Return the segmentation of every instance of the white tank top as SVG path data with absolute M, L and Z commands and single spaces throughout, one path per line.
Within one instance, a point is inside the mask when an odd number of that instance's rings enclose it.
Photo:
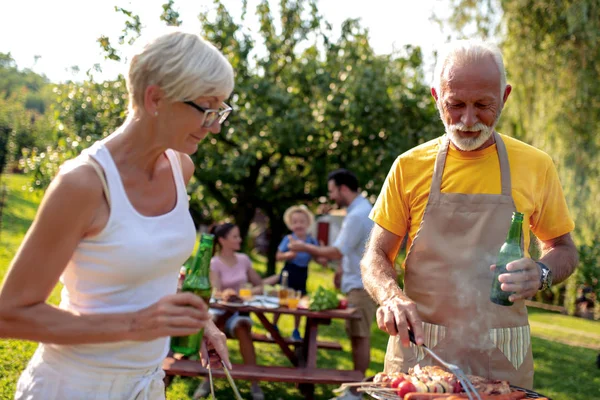
M 144 216 L 137 212 L 128 199 L 117 168 L 108 150 L 102 142 L 98 142 L 84 152 L 95 159 L 104 170 L 108 186 L 111 206 L 108 221 L 105 227 L 98 235 L 81 240 L 60 279 L 64 286 L 62 290 L 60 308 L 86 314 L 119 313 L 133 312 L 148 307 L 164 296 L 176 293 L 179 269 L 193 250 L 196 234 L 190 213 L 188 199 L 179 159 L 173 150 L 166 151 L 176 185 L 177 199 L 175 207 L 166 214 L 152 217 Z M 66 363 L 96 370 L 109 369 L 113 371 L 152 368 L 160 365 L 168 352 L 169 338 L 165 337 L 145 342 L 126 341 L 101 344 L 69 345 L 42 345 L 41 352 Z

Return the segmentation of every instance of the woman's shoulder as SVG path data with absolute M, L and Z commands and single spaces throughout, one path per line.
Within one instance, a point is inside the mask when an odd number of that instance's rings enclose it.
M 195 166 L 191 157 L 187 154 L 173 150 L 172 150 L 178 159 L 180 163 L 180 165 L 185 183 L 188 184 L 190 180 L 193 175 Z
M 56 176 L 51 183 L 54 195 L 74 196 L 78 199 L 84 199 L 88 201 L 92 201 L 96 199 L 100 201 L 102 199 L 103 191 L 102 183 L 94 167 L 81 161 L 79 158 L 65 162 L 60 168 Z
M 238 263 L 243 263 L 246 265 L 252 265 L 252 262 L 250 258 L 247 254 L 239 252 L 237 252 L 235 253 L 238 261 Z
M 216 255 L 211 258 L 211 262 L 210 263 L 211 269 L 219 269 L 223 264 L 223 263 L 220 258 Z

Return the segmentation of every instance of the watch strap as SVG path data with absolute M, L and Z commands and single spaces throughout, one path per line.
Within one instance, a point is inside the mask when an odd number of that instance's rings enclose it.
M 550 282 L 548 282 L 548 277 L 550 270 L 545 264 L 539 261 L 536 261 L 536 264 L 540 265 L 541 271 L 540 285 L 538 290 L 544 290 L 550 287 Z

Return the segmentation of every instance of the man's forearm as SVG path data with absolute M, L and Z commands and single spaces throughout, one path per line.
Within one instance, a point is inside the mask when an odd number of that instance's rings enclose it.
M 387 300 L 396 296 L 402 297 L 404 295 L 397 283 L 397 274 L 393 264 L 384 252 L 376 249 L 368 248 L 361 262 L 361 268 L 363 283 L 366 290 L 377 303 L 381 305 Z
M 330 260 L 337 260 L 341 259 L 343 255 L 341 253 L 336 247 L 330 246 L 317 246 L 309 244 L 305 244 L 305 251 L 310 254 L 314 257 L 324 257 Z
M 578 251 L 569 234 L 560 238 L 551 244 L 547 242 L 541 242 L 542 250 L 542 257 L 538 260 L 546 265 L 552 272 L 552 283 L 555 284 L 559 283 L 567 279 L 574 271 L 578 263 Z

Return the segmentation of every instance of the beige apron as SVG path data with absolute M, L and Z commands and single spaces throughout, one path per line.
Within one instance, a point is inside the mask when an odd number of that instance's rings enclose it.
M 405 293 L 416 303 L 420 315 L 424 322 L 424 342 L 445 360 L 456 364 L 467 373 L 493 379 L 508 380 L 511 384 L 531 389 L 533 384 L 533 365 L 527 311 L 522 300 L 509 307 L 496 305 L 489 300 L 493 275 L 489 269 L 506 237 L 515 207 L 512 199 L 510 170 L 506 148 L 500 136 L 494 132 L 501 172 L 502 191 L 500 195 L 441 193 L 441 184 L 449 143 L 446 135 L 436 159 L 428 201 L 421 224 L 406 258 Z M 435 363 L 417 346 L 403 347 L 398 336 L 392 336 L 389 341 L 385 361 L 385 372 L 406 371 L 417 363 L 422 366 Z

